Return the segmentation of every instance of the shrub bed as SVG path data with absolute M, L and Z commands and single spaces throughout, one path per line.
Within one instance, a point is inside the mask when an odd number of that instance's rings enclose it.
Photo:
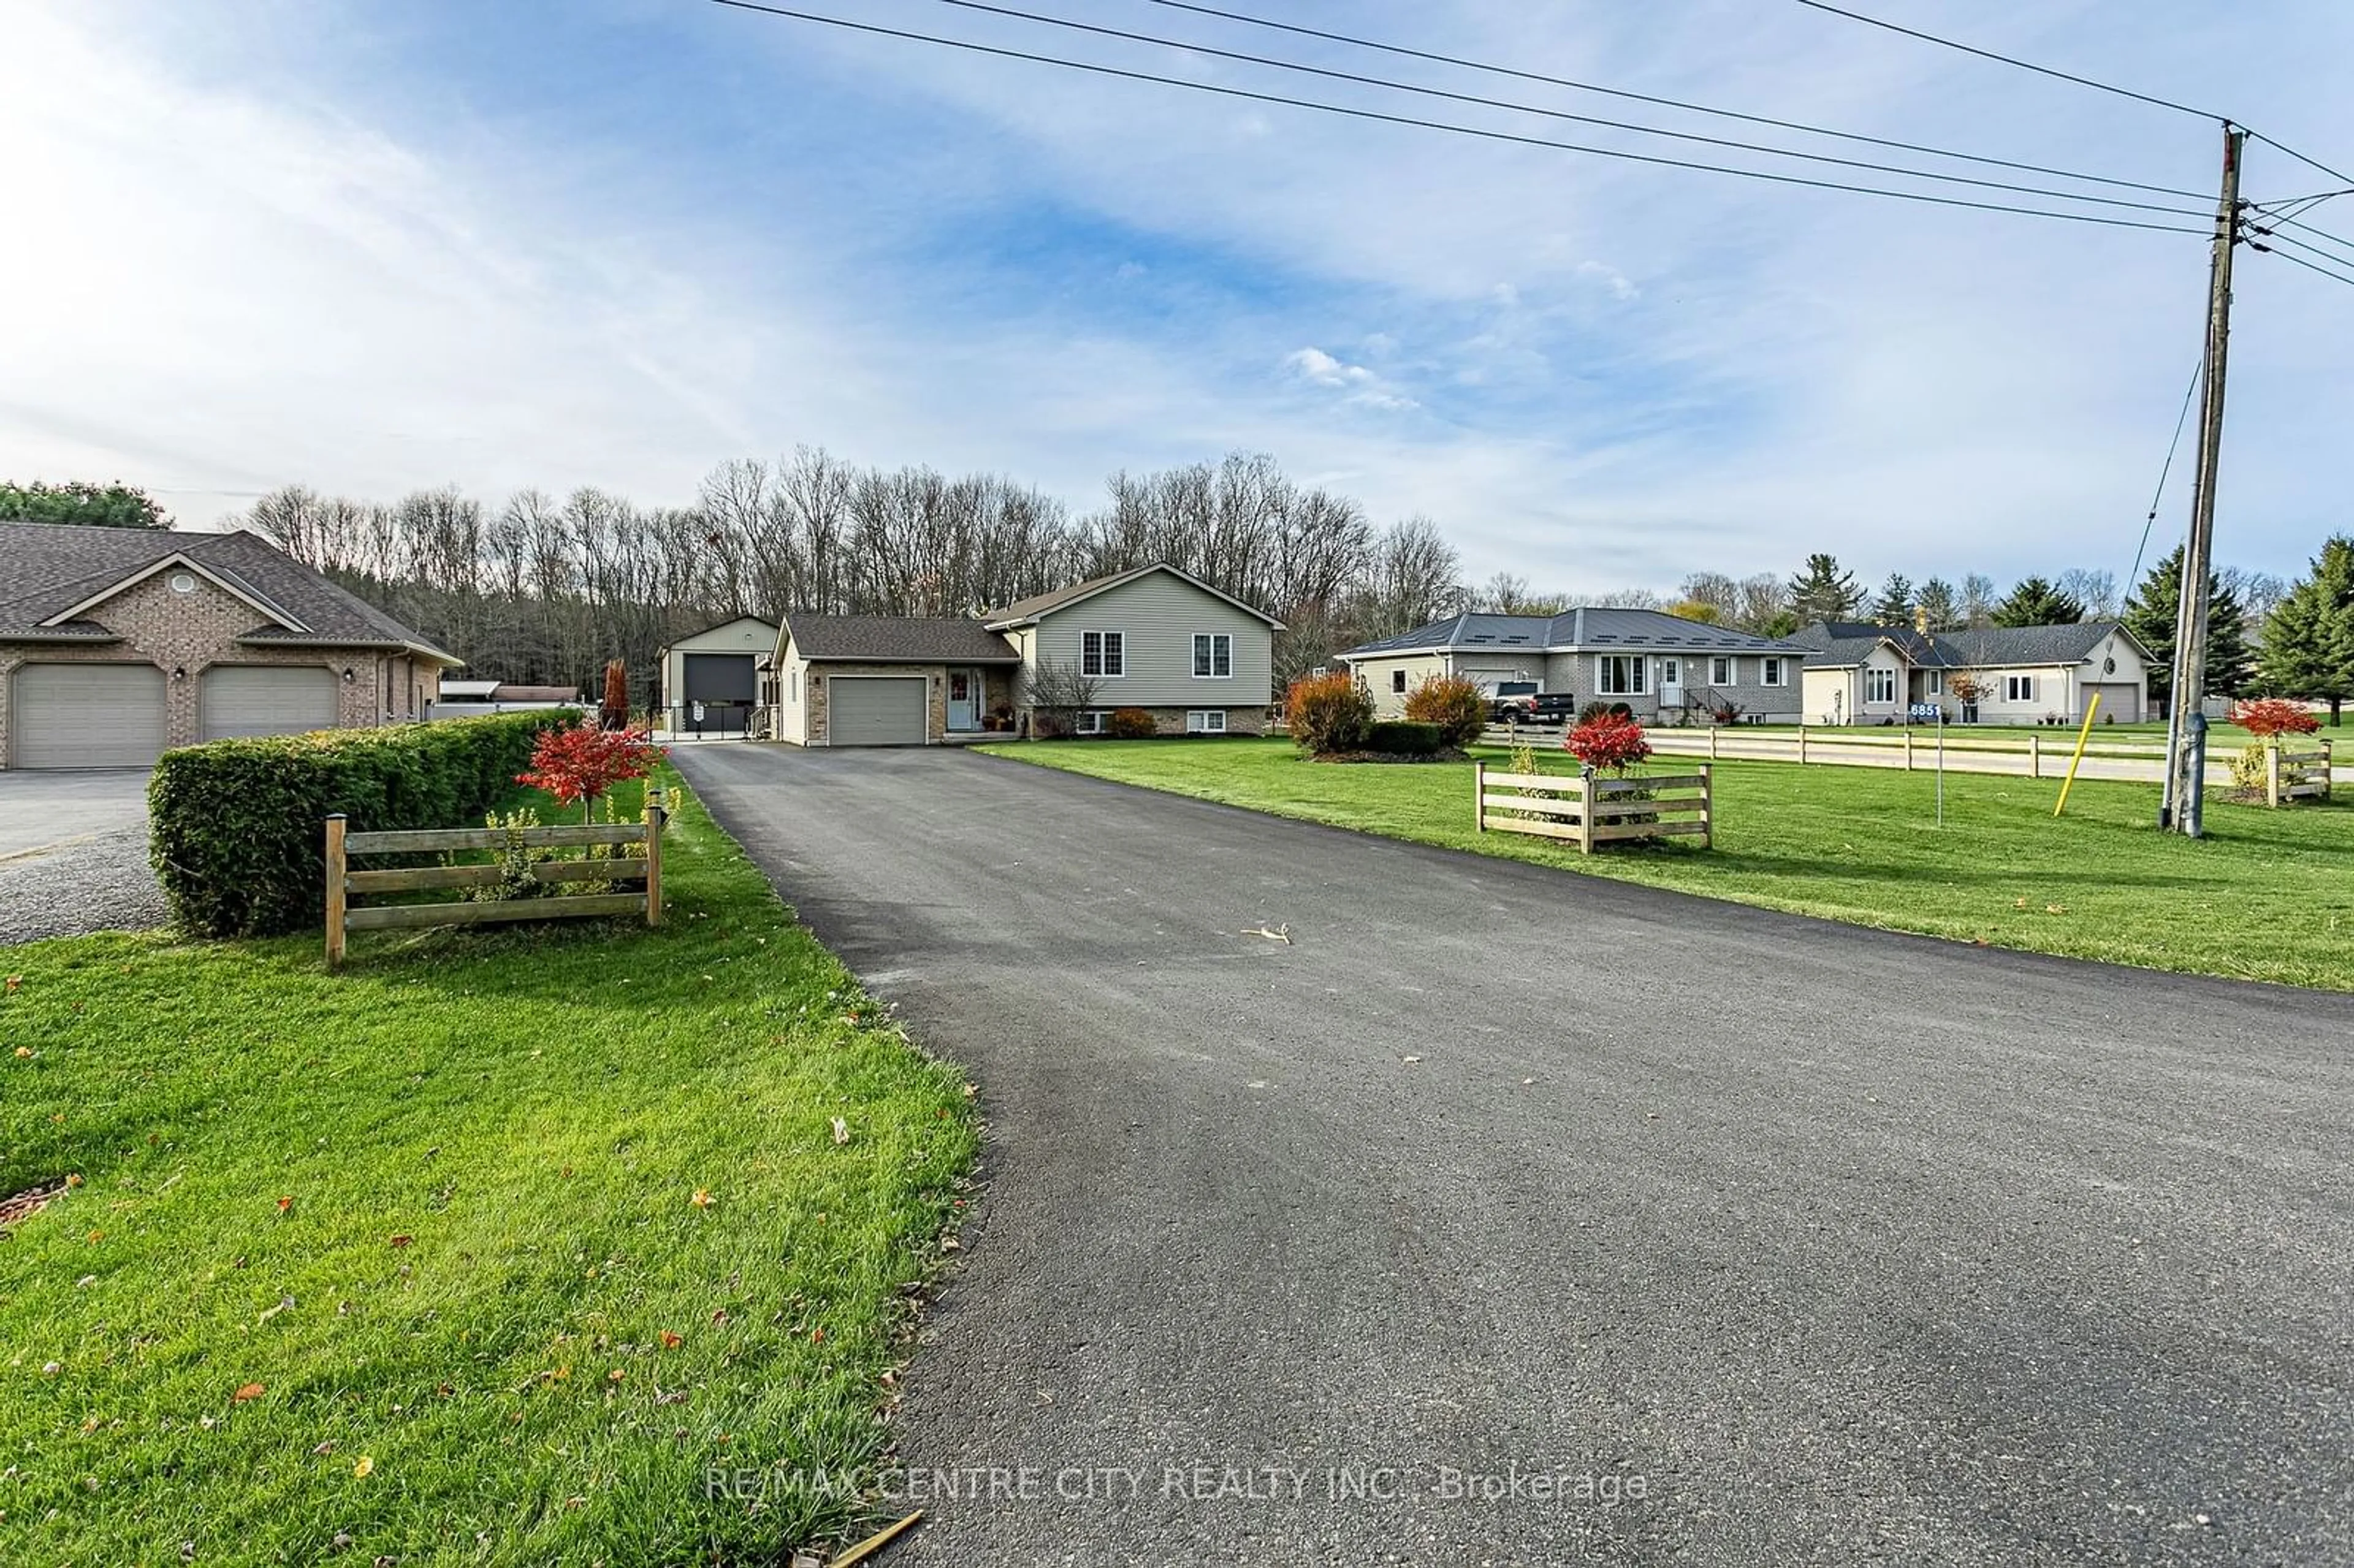
M 1159 730 L 1156 721 L 1150 711 L 1137 707 L 1120 707 L 1111 713 L 1107 723 L 1105 732 L 1112 739 L 1142 739 L 1154 737 Z
M 533 712 L 409 726 L 217 741 L 164 753 L 149 789 L 151 858 L 176 922 L 193 934 L 216 938 L 282 935 L 316 927 L 323 917 L 323 818 L 343 811 L 354 832 L 470 826 L 514 794 L 540 732 L 573 722 L 568 713 Z
M 1479 741 L 1490 719 L 1490 700 L 1476 683 L 1462 676 L 1431 676 L 1419 683 L 1405 699 L 1405 713 L 1408 720 L 1437 726 L 1446 745 L 1460 748 Z
M 1437 724 L 1410 721 L 1385 721 L 1373 724 L 1367 734 L 1365 749 L 1375 754 L 1420 758 L 1435 757 L 1446 743 L 1446 734 Z
M 1373 698 L 1348 674 L 1339 673 L 1305 677 L 1292 683 L 1286 697 L 1287 731 L 1299 749 L 1319 757 L 1352 752 L 1365 745 L 1373 722 Z

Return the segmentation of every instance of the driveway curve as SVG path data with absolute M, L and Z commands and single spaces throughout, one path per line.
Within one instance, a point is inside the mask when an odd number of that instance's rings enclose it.
M 928 1520 L 890 1560 L 920 1564 L 2194 1563 L 2354 1562 L 2354 1417 L 2345 1376 L 2354 1329 L 2354 998 L 2093 966 L 1880 933 L 1341 832 L 951 750 L 815 753 L 748 745 L 680 751 L 687 779 L 814 928 L 930 1045 L 976 1074 L 989 1120 L 985 1196 L 908 1378 L 897 1487 Z

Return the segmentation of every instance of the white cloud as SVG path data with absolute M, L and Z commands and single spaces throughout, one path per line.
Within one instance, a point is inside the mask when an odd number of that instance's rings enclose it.
M 1403 410 L 1416 408 L 1415 401 L 1385 382 L 1384 378 L 1363 365 L 1347 363 L 1313 345 L 1299 349 L 1286 357 L 1284 364 L 1299 377 L 1314 385 L 1347 392 L 1346 401 L 1358 406 L 1388 410 Z

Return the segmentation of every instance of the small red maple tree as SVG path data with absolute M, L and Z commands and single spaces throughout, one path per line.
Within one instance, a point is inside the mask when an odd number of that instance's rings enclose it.
M 1622 775 L 1652 754 L 1642 726 L 1628 716 L 1606 714 L 1581 723 L 1564 737 L 1564 746 L 1587 766 Z
M 2284 699 L 2272 698 L 2239 704 L 2232 709 L 2231 721 L 2260 738 L 2286 734 L 2313 734 L 2320 727 L 2318 717 L 2299 705 Z
M 620 781 L 645 778 L 667 755 L 665 748 L 652 744 L 647 732 L 637 730 L 604 730 L 586 726 L 573 726 L 543 731 L 535 745 L 530 768 L 517 776 L 517 781 L 547 791 L 561 806 L 585 802 L 584 817 L 593 813 L 594 803 Z

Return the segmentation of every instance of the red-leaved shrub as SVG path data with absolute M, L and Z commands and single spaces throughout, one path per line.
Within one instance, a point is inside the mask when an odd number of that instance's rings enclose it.
M 2285 734 L 2313 734 L 2320 728 L 2318 717 L 2299 705 L 2284 699 L 2273 698 L 2239 704 L 2232 710 L 2231 720 L 2254 736 L 2264 738 Z
M 1582 722 L 1564 737 L 1564 746 L 1587 766 L 1622 775 L 1652 754 L 1641 725 L 1631 718 L 1607 714 Z
M 1374 705 L 1371 694 L 1346 673 L 1337 673 L 1320 676 L 1306 676 L 1293 683 L 1286 695 L 1287 732 L 1301 749 L 1317 756 L 1362 750 L 1372 728 Z
M 1146 709 L 1130 706 L 1115 709 L 1109 715 L 1104 732 L 1112 738 L 1128 739 L 1153 738 L 1158 733 L 1158 726 L 1152 714 Z
M 1425 678 L 1407 694 L 1404 710 L 1406 720 L 1437 726 L 1445 745 L 1458 747 L 1469 746 L 1481 736 L 1489 717 L 1490 701 L 1476 683 L 1464 676 L 1435 675 Z
M 643 778 L 667 756 L 665 749 L 652 744 L 646 732 L 576 726 L 542 732 L 534 747 L 529 768 L 516 776 L 518 782 L 546 790 L 564 806 L 585 801 L 590 808 L 618 782 Z

